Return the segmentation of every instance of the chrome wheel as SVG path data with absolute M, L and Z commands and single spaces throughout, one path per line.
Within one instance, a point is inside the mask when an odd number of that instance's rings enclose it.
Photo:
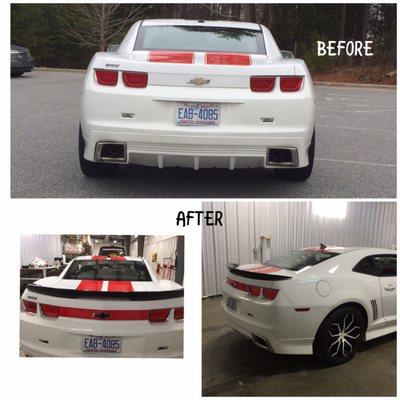
M 355 343 L 361 334 L 361 327 L 355 323 L 354 314 L 346 313 L 344 317 L 340 320 L 332 324 L 329 330 L 330 340 L 328 352 L 329 356 L 333 358 L 339 357 L 343 357 L 348 358 L 353 352 L 353 347 Z

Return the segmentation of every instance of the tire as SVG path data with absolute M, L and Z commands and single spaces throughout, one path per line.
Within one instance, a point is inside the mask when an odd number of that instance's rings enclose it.
M 13 77 L 18 77 L 22 76 L 24 72 L 12 72 L 11 75 Z
M 315 152 L 315 130 L 314 130 L 311 142 L 308 150 L 308 154 L 309 162 L 308 166 L 300 168 L 290 168 L 286 169 L 282 168 L 276 169 L 274 171 L 277 176 L 282 179 L 291 180 L 296 180 L 303 181 L 309 178 L 313 169 L 314 160 Z
M 365 330 L 365 321 L 363 315 L 357 308 L 350 306 L 345 306 L 334 311 L 325 318 L 318 331 L 314 344 L 314 354 L 324 362 L 332 365 L 336 365 L 344 363 L 352 359 L 361 345 Z M 343 338 L 339 335 L 344 332 Z
M 81 127 L 79 127 L 79 158 L 81 170 L 83 174 L 89 177 L 110 177 L 114 176 L 118 173 L 118 169 L 119 169 L 117 164 L 113 164 L 101 163 L 89 161 L 84 158 L 84 154 L 85 144 L 82 133 Z

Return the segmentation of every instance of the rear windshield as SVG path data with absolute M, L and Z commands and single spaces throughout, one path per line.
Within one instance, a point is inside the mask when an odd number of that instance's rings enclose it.
M 263 38 L 261 31 L 248 30 L 246 29 L 199 26 L 142 26 L 139 31 L 134 50 L 200 51 L 198 52 L 228 52 L 258 54 L 265 54 L 265 48 Z
M 99 251 L 99 255 L 108 256 L 119 256 L 119 255 L 123 256 L 125 252 L 123 247 L 101 247 Z
M 145 281 L 152 281 L 151 277 L 145 264 L 141 261 L 120 261 L 102 260 L 98 261 L 90 260 L 75 260 L 71 265 L 67 271 L 63 279 L 78 279 L 83 280 L 87 279 L 92 280 L 100 280 Z
M 300 250 L 298 251 L 291 252 L 285 255 L 274 258 L 268 261 L 265 265 L 273 265 L 285 269 L 296 271 L 308 266 L 312 266 L 338 255 L 338 253 L 329 252 L 315 251 Z

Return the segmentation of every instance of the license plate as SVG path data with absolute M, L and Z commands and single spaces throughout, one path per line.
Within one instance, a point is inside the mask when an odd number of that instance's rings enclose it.
M 228 295 L 226 302 L 227 307 L 231 308 L 232 310 L 237 311 L 237 306 L 238 302 L 237 299 L 233 298 L 229 296 Z
M 83 336 L 83 352 L 104 353 L 121 353 L 122 345 L 122 338 L 113 336 Z
M 219 125 L 220 117 L 220 112 L 218 104 L 200 103 L 181 103 L 176 106 L 175 121 L 176 125 L 193 126 L 212 126 Z

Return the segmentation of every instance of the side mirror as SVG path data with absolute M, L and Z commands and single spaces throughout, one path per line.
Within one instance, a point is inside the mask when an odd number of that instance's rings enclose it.
M 107 52 L 116 52 L 118 50 L 119 46 L 120 45 L 109 45 L 107 49 Z
M 283 58 L 288 59 L 293 59 L 294 57 L 294 56 L 293 52 L 285 50 L 281 50 L 281 55 L 282 53 Z

